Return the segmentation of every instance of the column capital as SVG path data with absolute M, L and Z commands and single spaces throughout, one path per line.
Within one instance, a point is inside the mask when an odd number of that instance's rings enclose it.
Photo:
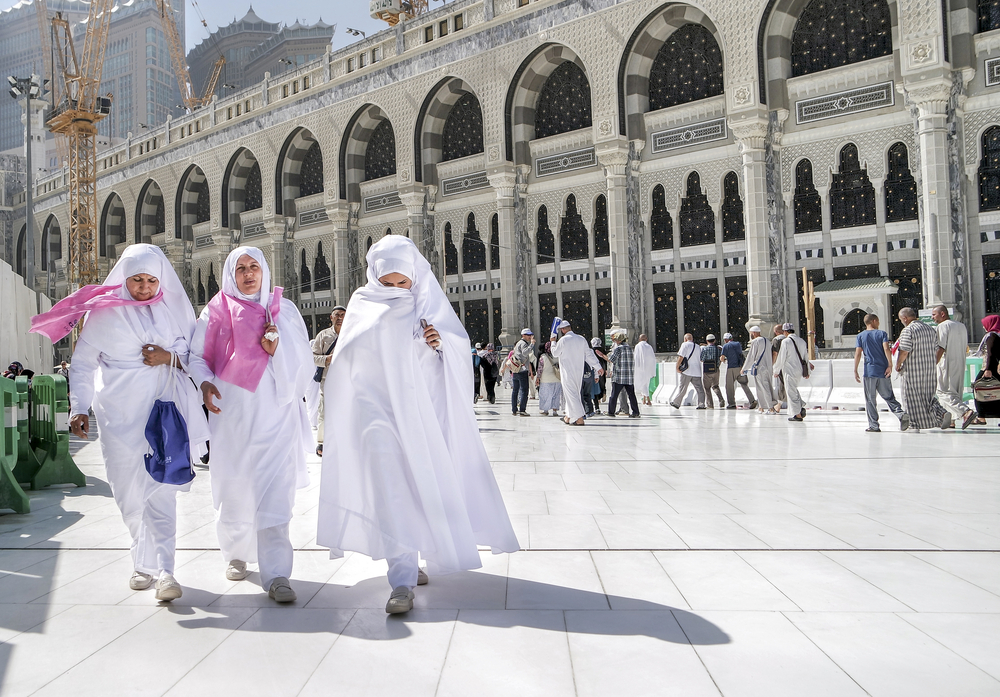
M 897 86 L 897 90 L 904 96 L 906 103 L 916 105 L 921 115 L 945 114 L 952 91 L 952 81 L 943 76 L 935 78 L 916 81 L 904 81 L 902 85 Z
M 337 201 L 332 204 L 326 206 L 327 215 L 332 225 L 337 229 L 346 229 L 348 224 L 349 216 L 349 211 L 346 202 L 342 201 Z
M 517 182 L 517 178 L 513 168 L 509 169 L 505 168 L 488 175 L 488 180 L 491 186 L 495 189 L 498 200 L 513 199 Z
M 408 190 L 400 190 L 399 195 L 400 199 L 407 210 L 408 215 L 412 216 L 423 215 L 423 209 L 425 198 L 425 193 L 422 189 L 418 190 L 412 187 Z
M 749 152 L 764 150 L 769 128 L 769 122 L 766 117 L 759 115 L 757 116 L 730 121 L 729 127 L 740 148 L 741 153 L 745 154 Z

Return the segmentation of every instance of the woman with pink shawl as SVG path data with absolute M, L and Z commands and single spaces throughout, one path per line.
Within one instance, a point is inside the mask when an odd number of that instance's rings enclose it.
M 282 287 L 271 288 L 269 269 L 261 249 L 241 246 L 230 253 L 223 269 L 222 288 L 203 310 L 192 343 L 191 374 L 200 387 L 208 410 L 212 449 L 210 472 L 219 543 L 227 568 L 226 577 L 234 582 L 248 577 L 247 563 L 258 563 L 261 586 L 275 602 L 288 603 L 297 598 L 289 582 L 294 556 L 288 532 L 296 490 L 308 484 L 304 457 L 314 448 L 304 397 L 315 368 L 305 325 L 295 305 L 282 297 Z
M 193 457 L 202 455 L 209 432 L 197 392 L 184 375 L 170 375 L 188 363 L 189 343 L 196 327 L 194 311 L 181 282 L 161 250 L 155 245 L 135 244 L 128 247 L 102 285 L 85 286 L 32 320 L 32 331 L 46 335 L 55 342 L 63 338 L 86 313 L 87 318 L 74 350 L 71 371 L 73 390 L 70 397 L 71 429 L 78 437 L 87 438 L 90 431 L 89 411 L 92 406 L 100 431 L 100 444 L 112 493 L 131 536 L 131 551 L 134 571 L 128 585 L 134 590 L 146 590 L 155 584 L 157 601 L 172 601 L 182 596 L 182 589 L 173 577 L 176 527 L 176 492 L 189 490 L 190 484 L 180 486 L 157 483 L 146 470 L 143 455 L 149 450 L 144 431 L 155 401 L 173 379 L 179 391 L 171 397 L 185 419 Z

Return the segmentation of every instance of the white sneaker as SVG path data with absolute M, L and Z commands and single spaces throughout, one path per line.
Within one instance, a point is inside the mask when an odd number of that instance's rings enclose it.
M 414 593 L 409 587 L 403 586 L 399 586 L 393 590 L 387 603 L 385 611 L 389 614 L 401 614 L 412 610 L 413 606 Z
M 182 589 L 172 575 L 164 572 L 160 576 L 156 583 L 156 600 L 164 602 L 169 602 L 178 599 L 182 596 Z
M 151 587 L 154 583 L 154 579 L 151 575 L 136 570 L 130 578 L 129 585 L 130 589 L 137 591 L 141 590 L 145 590 Z
M 293 602 L 297 599 L 297 595 L 291 587 L 287 578 L 279 577 L 272 581 L 268 594 L 269 597 L 279 603 L 289 603 Z
M 239 581 L 245 579 L 250 573 L 247 568 L 246 562 L 239 560 L 231 560 L 226 571 L 226 578 L 231 581 Z
M 429 577 L 427 573 L 422 569 L 418 567 L 417 578 L 417 585 L 427 585 L 429 581 Z

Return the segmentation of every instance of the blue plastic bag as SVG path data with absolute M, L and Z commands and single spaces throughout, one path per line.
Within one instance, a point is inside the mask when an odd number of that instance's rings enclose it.
M 154 403 L 145 428 L 145 436 L 151 450 L 144 458 L 146 470 L 157 483 L 176 485 L 183 485 L 192 481 L 195 475 L 192 465 L 188 432 L 186 421 L 173 401 L 157 399 Z M 171 375 L 168 379 L 176 380 L 175 376 Z M 173 373 L 173 368 L 166 368 Z

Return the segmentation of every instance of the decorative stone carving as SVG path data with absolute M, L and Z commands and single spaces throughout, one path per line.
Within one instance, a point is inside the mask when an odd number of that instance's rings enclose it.
M 910 45 L 909 54 L 911 64 L 923 65 L 936 63 L 934 47 L 928 42 L 918 42 Z
M 501 149 L 499 145 L 493 144 L 488 149 L 488 157 L 490 162 L 495 162 L 500 160 L 501 154 Z
M 753 99 L 753 87 L 752 83 L 746 83 L 738 86 L 732 91 L 732 101 L 734 106 L 741 107 L 750 103 Z

